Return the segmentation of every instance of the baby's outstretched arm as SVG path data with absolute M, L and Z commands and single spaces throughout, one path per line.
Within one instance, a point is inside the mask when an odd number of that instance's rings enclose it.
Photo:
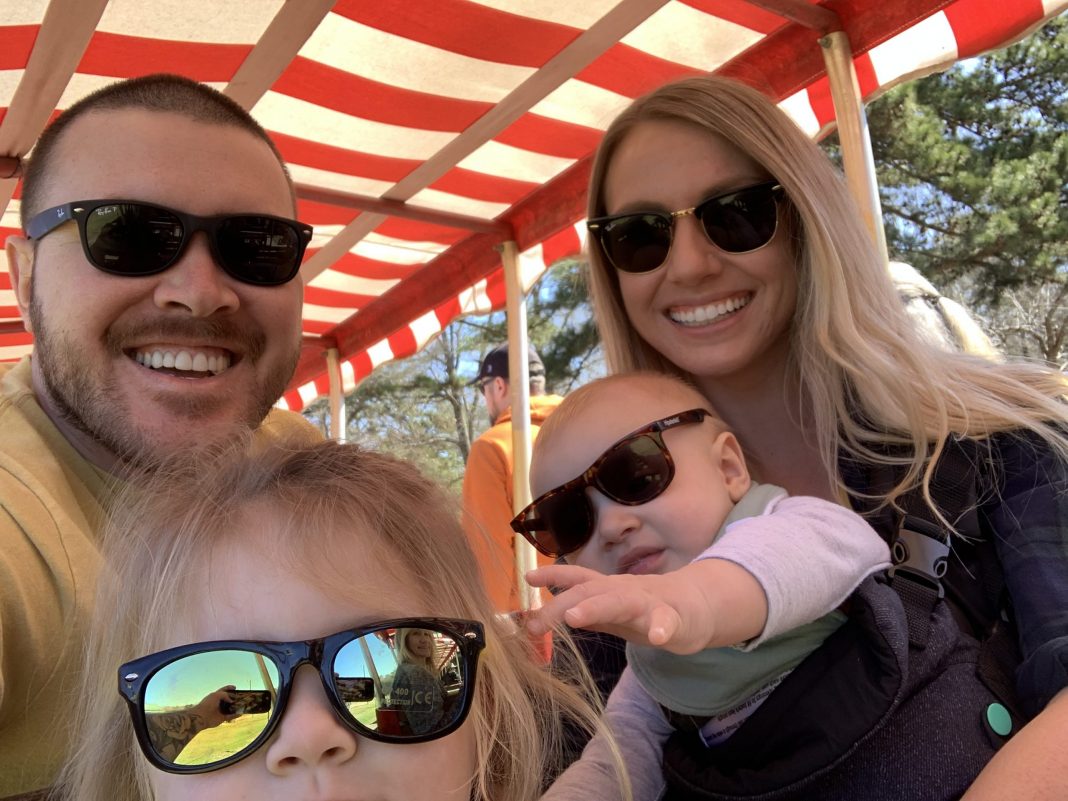
M 560 621 L 574 627 L 606 632 L 636 643 L 652 645 L 676 653 L 685 654 L 746 641 L 758 636 L 764 629 L 768 611 L 767 600 L 763 588 L 750 572 L 734 562 L 712 558 L 698 561 L 663 575 L 605 575 L 576 565 L 553 565 L 530 571 L 526 578 L 532 586 L 552 586 L 565 589 L 530 617 L 528 629 L 539 635 Z
M 870 526 L 852 510 L 827 501 L 809 497 L 783 497 L 775 499 L 761 515 L 737 520 L 694 562 L 666 575 L 603 575 L 577 566 L 555 565 L 528 573 L 531 585 L 562 587 L 566 590 L 549 601 L 529 623 L 535 633 L 562 621 L 572 626 L 608 632 L 637 643 L 657 646 L 676 653 L 691 653 L 704 648 L 744 643 L 747 650 L 774 636 L 815 619 L 839 606 L 865 577 L 888 566 L 888 546 Z

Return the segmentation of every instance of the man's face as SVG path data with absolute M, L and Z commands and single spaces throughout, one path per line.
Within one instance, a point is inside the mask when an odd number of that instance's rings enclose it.
M 501 378 L 490 378 L 482 382 L 481 387 L 491 425 L 495 424 L 502 413 L 510 407 L 509 383 Z
M 278 287 L 259 287 L 236 281 L 215 264 L 204 232 L 195 233 L 179 261 L 160 274 L 137 277 L 114 276 L 97 270 L 84 256 L 76 224 L 70 222 L 41 239 L 34 250 L 27 246 L 8 249 L 18 260 L 20 308 L 35 334 L 34 388 L 42 405 L 75 447 L 96 464 L 107 467 L 120 455 L 162 456 L 226 437 L 235 427 L 257 426 L 283 391 L 299 356 L 302 285 L 299 278 Z M 119 199 L 144 201 L 200 215 L 252 212 L 294 217 L 291 196 L 282 170 L 267 144 L 237 127 L 198 122 L 177 114 L 131 109 L 93 112 L 77 120 L 58 142 L 42 192 L 40 209 L 78 200 Z M 162 360 L 173 367 L 151 366 Z

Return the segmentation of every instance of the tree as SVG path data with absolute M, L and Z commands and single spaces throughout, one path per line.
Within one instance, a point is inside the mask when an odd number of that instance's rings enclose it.
M 464 318 L 449 325 L 440 336 L 412 358 L 383 365 L 346 397 L 347 437 L 352 441 L 414 461 L 429 475 L 458 494 L 471 442 L 489 425 L 478 389 L 467 386 L 487 350 L 508 339 L 504 312 L 489 315 Z M 538 284 L 528 299 L 528 334 L 546 366 L 548 390 L 563 393 L 603 372 L 603 362 L 582 276 L 582 261 L 568 260 L 557 265 Z M 328 423 L 327 402 L 320 398 L 305 414 L 326 430 Z
M 1061 17 L 1010 48 L 959 64 L 944 73 L 900 86 L 870 105 L 868 115 L 891 257 L 911 263 L 940 286 L 968 275 L 974 294 L 969 300 L 994 306 L 1004 290 L 1063 283 L 1068 255 L 1068 77 L 1068 21 Z

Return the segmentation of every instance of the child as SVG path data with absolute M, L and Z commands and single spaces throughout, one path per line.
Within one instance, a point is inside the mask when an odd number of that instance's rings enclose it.
M 63 778 L 64 797 L 81 801 L 366 798 L 369 789 L 382 801 L 532 801 L 554 771 L 561 717 L 596 725 L 596 716 L 575 690 L 552 678 L 534 662 L 524 634 L 500 627 L 451 502 L 412 467 L 394 458 L 326 441 L 314 445 L 283 443 L 217 457 L 210 463 L 176 465 L 145 490 L 129 494 L 115 513 L 105 542 L 114 570 L 102 578 L 83 689 L 72 707 L 80 744 Z
M 660 768 L 662 745 L 676 726 L 696 727 L 709 748 L 726 742 L 792 669 L 845 621 L 836 609 L 865 577 L 888 566 L 888 547 L 863 519 L 847 508 L 815 498 L 790 498 L 778 488 L 753 484 L 735 438 L 708 409 L 707 400 L 681 380 L 663 374 L 639 373 L 601 379 L 569 395 L 539 435 L 530 478 L 537 498 L 512 524 L 544 553 L 563 557 L 569 563 L 530 572 L 531 584 L 566 588 L 542 608 L 531 624 L 536 632 L 558 620 L 619 635 L 628 640 L 628 666 L 609 700 L 605 716 L 624 753 L 636 799 L 657 799 L 664 786 Z M 594 741 L 544 798 L 608 797 L 616 782 L 603 741 Z

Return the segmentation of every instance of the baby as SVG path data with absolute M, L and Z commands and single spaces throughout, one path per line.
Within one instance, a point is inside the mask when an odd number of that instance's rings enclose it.
M 706 399 L 683 381 L 663 374 L 639 373 L 600 379 L 569 395 L 541 431 L 532 457 L 531 484 L 537 499 L 514 519 L 512 526 L 544 554 L 563 558 L 566 563 L 530 572 L 530 584 L 563 589 L 528 624 L 536 634 L 559 622 L 616 634 L 627 640 L 628 666 L 608 701 L 605 717 L 624 753 L 636 801 L 658 798 L 664 786 L 660 765 L 663 745 L 677 726 L 696 726 L 709 748 L 727 741 L 785 677 L 846 619 L 836 609 L 864 578 L 889 566 L 889 551 L 880 536 L 858 515 L 842 506 L 813 497 L 788 497 L 784 489 L 752 482 L 737 440 L 711 411 Z M 595 738 L 544 799 L 609 798 L 618 783 L 605 741 Z

